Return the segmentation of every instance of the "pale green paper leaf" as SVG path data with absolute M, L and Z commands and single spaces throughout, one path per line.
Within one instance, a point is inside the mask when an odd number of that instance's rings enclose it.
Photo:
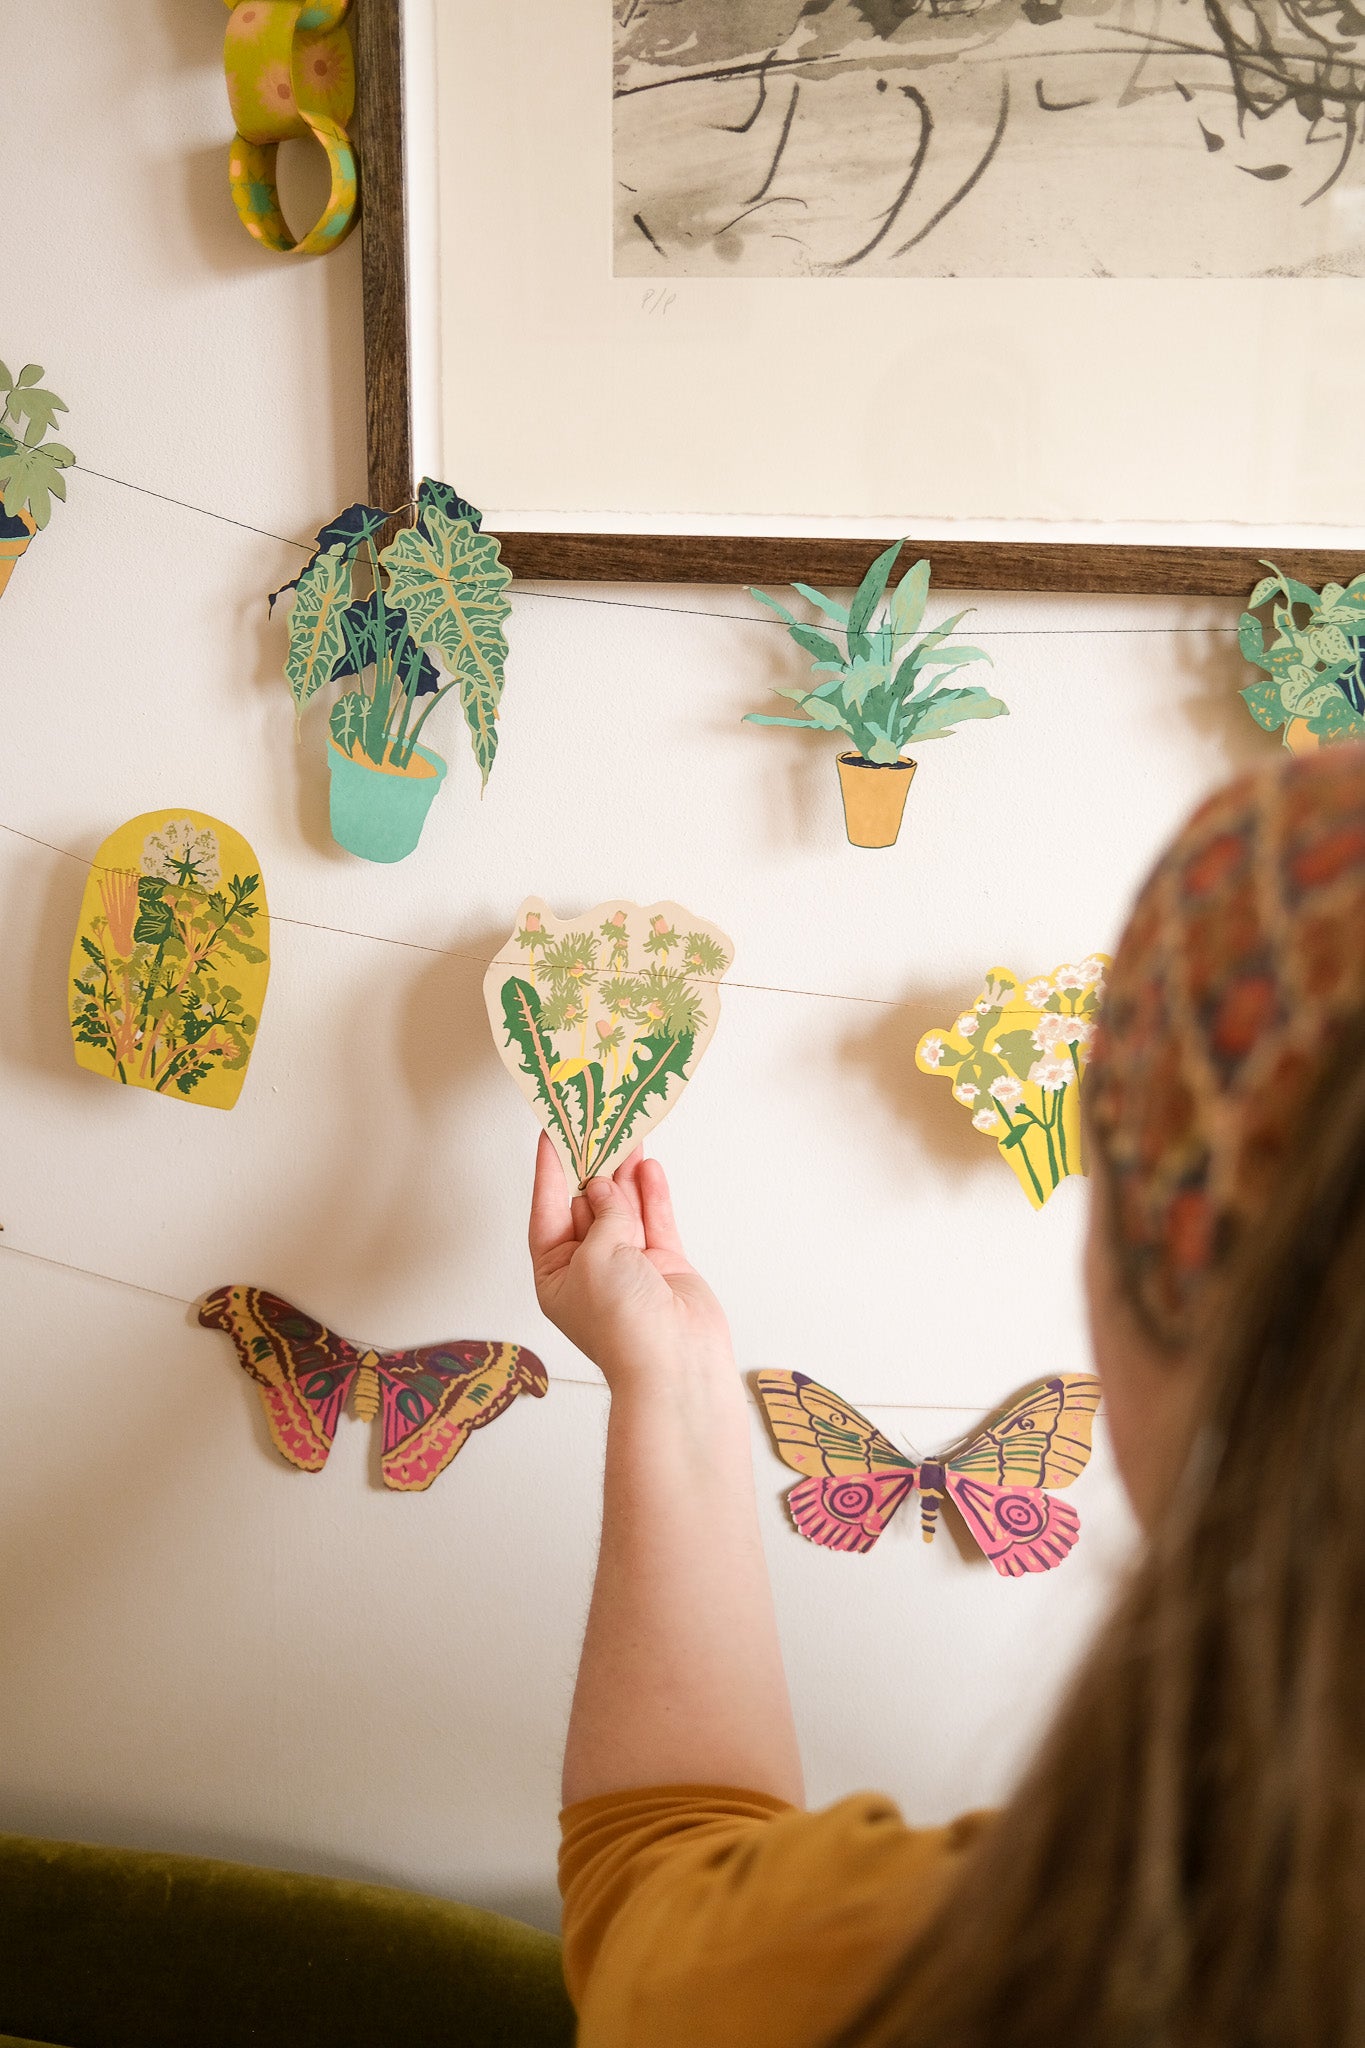
M 810 723 L 825 730 L 851 732 L 852 728 L 847 719 L 837 707 L 828 701 L 812 696 L 806 700 L 804 707 Z
M 923 558 L 914 564 L 902 579 L 892 598 L 890 608 L 890 623 L 896 639 L 908 638 L 919 628 L 927 602 L 930 579 L 930 565 L 927 558 Z
M 749 587 L 749 594 L 758 601 L 770 608 L 790 626 L 794 627 L 799 623 L 787 608 L 769 594 L 755 587 Z
M 892 569 L 904 543 L 899 541 L 884 551 L 871 565 L 857 591 L 850 611 L 849 628 L 851 634 L 856 635 L 864 631 L 884 593 Z
M 840 627 L 847 626 L 849 619 L 849 609 L 808 584 L 797 582 L 792 585 L 795 590 Z
M 331 735 L 338 748 L 349 756 L 362 746 L 369 701 L 362 692 L 353 691 L 345 694 L 333 705 L 329 720 Z

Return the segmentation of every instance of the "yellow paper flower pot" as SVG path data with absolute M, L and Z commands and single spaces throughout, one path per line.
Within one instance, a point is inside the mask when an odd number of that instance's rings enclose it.
M 863 848 L 884 848 L 894 844 L 898 836 L 908 791 L 918 763 L 908 758 L 889 764 L 874 764 L 853 751 L 836 757 L 849 843 Z
M 18 517 L 25 530 L 17 534 L 0 534 L 0 596 L 4 592 L 16 562 L 27 548 L 36 530 L 35 524 L 26 512 L 21 512 Z
M 1294 717 L 1288 721 L 1285 731 L 1285 745 L 1296 754 L 1306 754 L 1319 750 L 1321 745 L 1320 737 L 1312 728 L 1306 718 Z

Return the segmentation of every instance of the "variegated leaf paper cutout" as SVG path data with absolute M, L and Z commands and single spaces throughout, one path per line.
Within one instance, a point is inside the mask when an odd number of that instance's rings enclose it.
M 499 1054 L 554 1143 L 575 1186 L 620 1164 L 677 1103 L 716 1027 L 720 1009 L 720 981 L 733 960 L 733 944 L 725 934 L 672 901 L 642 906 L 622 901 L 605 902 L 575 918 L 561 920 L 537 897 L 522 903 L 515 930 L 490 966 L 484 981 L 485 1001 Z
M 954 1025 L 930 1031 L 919 1040 L 915 1061 L 921 1071 L 951 1080 L 954 1098 L 970 1113 L 973 1126 L 996 1141 L 1034 1207 L 1039 1209 L 1066 1176 L 1086 1173 L 1079 1099 L 1110 957 L 1096 954 L 1021 982 L 1009 969 L 993 968 L 976 1003 L 958 1017 Z

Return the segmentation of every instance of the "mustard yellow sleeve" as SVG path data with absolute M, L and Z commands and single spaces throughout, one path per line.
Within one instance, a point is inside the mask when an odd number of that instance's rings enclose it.
M 816 2048 L 857 2012 L 938 1902 L 987 1816 L 971 1814 L 943 1829 L 909 1830 L 889 1799 L 863 1794 L 816 1813 L 802 1812 L 764 1795 L 726 1788 L 682 1786 L 606 1795 L 565 1809 L 560 1860 L 566 1979 L 580 2017 L 579 2048 Z

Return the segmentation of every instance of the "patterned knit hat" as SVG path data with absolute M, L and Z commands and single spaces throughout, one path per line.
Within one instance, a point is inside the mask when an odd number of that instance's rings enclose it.
M 1162 1342 L 1186 1343 L 1198 1328 L 1206 1283 L 1266 1204 L 1302 1109 L 1343 1022 L 1365 1005 L 1365 745 L 1344 745 L 1241 777 L 1203 805 L 1185 826 L 1142 889 L 1115 959 L 1087 1080 L 1089 1120 L 1112 1181 L 1119 1256 L 1131 1295 Z

